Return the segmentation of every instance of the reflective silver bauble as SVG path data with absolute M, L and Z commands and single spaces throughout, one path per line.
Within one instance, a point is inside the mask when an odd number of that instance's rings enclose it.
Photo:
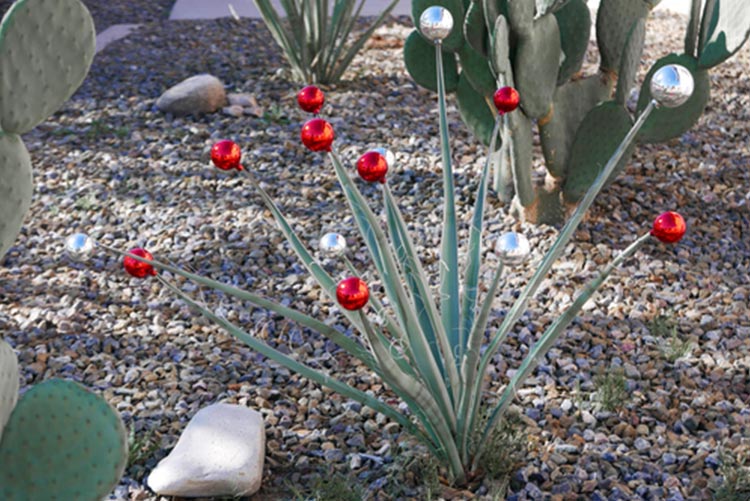
M 347 246 L 345 238 L 340 233 L 330 232 L 322 236 L 319 245 L 320 252 L 329 257 L 334 257 L 343 254 Z
M 526 260 L 530 253 L 530 245 L 528 239 L 522 234 L 514 232 L 508 232 L 499 237 L 496 243 L 496 252 L 504 265 L 512 266 L 517 265 Z
M 651 96 L 661 106 L 669 108 L 675 108 L 685 103 L 692 95 L 694 88 L 694 80 L 689 70 L 681 65 L 671 64 L 662 67 L 655 72 L 651 80 L 650 87 Z
M 69 236 L 65 242 L 65 250 L 67 254 L 72 260 L 80 262 L 87 260 L 93 251 L 95 246 L 94 240 L 86 234 L 77 233 Z
M 447 9 L 439 6 L 433 6 L 424 10 L 420 17 L 420 30 L 423 36 L 435 43 L 439 43 L 450 35 L 453 28 L 454 23 L 452 15 Z
M 372 150 L 377 152 L 384 157 L 388 165 L 389 169 L 393 168 L 395 164 L 395 155 L 391 151 L 383 147 L 379 147 Z

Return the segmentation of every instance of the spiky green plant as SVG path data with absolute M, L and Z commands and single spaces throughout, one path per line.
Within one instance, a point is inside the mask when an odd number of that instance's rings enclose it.
M 33 188 L 31 160 L 20 135 L 27 132 L 54 112 L 73 94 L 85 77 L 93 59 L 95 48 L 95 33 L 93 21 L 86 7 L 78 0 L 18 0 L 9 9 L 0 23 L 0 124 L 0 260 L 12 244 L 20 231 L 24 217 L 30 206 Z
M 442 39 L 436 39 L 435 50 L 444 193 L 444 217 L 439 278 L 429 280 L 401 212 L 381 169 L 385 157 L 368 151 L 357 163 L 361 178 L 381 183 L 385 218 L 378 217 L 369 206 L 334 147 L 332 126 L 319 117 L 304 124 L 301 137 L 310 150 L 327 152 L 380 279 L 387 301 L 370 294 L 357 277 L 361 275 L 347 258 L 341 260 L 355 278 L 337 283 L 302 241 L 253 173 L 241 167 L 239 146 L 224 140 L 212 147 L 212 158 L 218 168 L 240 170 L 255 188 L 295 252 L 329 298 L 342 306 L 341 312 L 361 335 L 353 339 L 335 328 L 305 314 L 248 292 L 186 271 L 153 258 L 141 248 L 127 253 L 100 243 L 100 247 L 125 257 L 125 269 L 141 279 L 156 273 L 154 266 L 272 311 L 320 333 L 357 358 L 379 377 L 410 407 L 410 417 L 371 394 L 353 388 L 278 351 L 208 309 L 161 275 L 156 278 L 191 306 L 259 353 L 315 382 L 328 387 L 391 418 L 424 443 L 447 470 L 455 483 L 460 484 L 478 475 L 489 439 L 518 389 L 595 291 L 621 263 L 628 259 L 653 236 L 664 242 L 678 242 L 685 230 L 684 220 L 673 212 L 658 217 L 652 230 L 635 239 L 582 290 L 568 309 L 548 327 L 498 396 L 485 402 L 485 381 L 491 360 L 525 310 L 529 302 L 581 222 L 584 215 L 656 106 L 656 100 L 650 103 L 627 134 L 576 209 L 498 329 L 491 332 L 489 343 L 484 343 L 492 306 L 505 267 L 513 264 L 512 258 L 523 257 L 529 249 L 516 244 L 524 238 L 514 233 L 498 247 L 501 260 L 483 298 L 479 285 L 483 225 L 487 191 L 490 180 L 490 159 L 485 162 L 479 180 L 469 238 L 463 243 L 467 261 L 460 267 L 453 168 L 449 141 L 442 57 Z M 87 236 L 72 238 L 74 254 L 91 245 Z M 491 144 L 504 128 L 507 135 L 507 120 L 495 120 Z M 432 284 L 438 282 L 439 300 L 432 296 Z M 359 288 L 350 296 L 347 287 L 352 282 Z M 489 413 L 480 415 L 481 403 L 489 405 Z
M 118 482 L 124 471 L 128 456 L 126 431 L 118 414 L 107 402 L 75 382 L 53 379 L 34 386 L 18 400 L 19 373 L 16 357 L 11 347 L 0 338 L 0 498 L 6 501 L 69 499 L 97 501 L 107 495 Z
M 518 215 L 530 222 L 559 223 L 582 197 L 634 122 L 625 105 L 635 80 L 642 52 L 648 14 L 660 0 L 602 0 L 595 19 L 597 43 L 601 58 L 598 73 L 586 76 L 580 72 L 587 49 L 593 20 L 585 0 L 411 0 L 415 27 L 424 9 L 434 4 L 446 7 L 463 30 L 455 30 L 443 45 L 447 92 L 454 92 L 462 119 L 475 136 L 488 145 L 496 113 L 490 98 L 497 87 L 513 85 L 521 92 L 521 110 L 511 118 L 511 134 L 498 141 L 492 157 L 494 175 L 493 187 L 501 201 L 511 202 Z M 697 87 L 691 99 L 678 108 L 655 110 L 639 133 L 638 142 L 659 142 L 680 136 L 699 119 L 708 101 L 710 86 L 708 70 L 732 56 L 750 36 L 750 5 L 744 0 L 693 0 L 683 54 L 671 54 L 657 61 L 648 73 L 639 94 L 638 114 L 650 101 L 649 85 L 654 72 L 666 64 L 680 64 L 690 69 Z M 417 83 L 435 91 L 436 67 L 428 56 L 432 45 L 417 28 L 408 38 L 403 49 L 406 67 Z M 538 131 L 548 174 L 543 186 L 532 178 L 533 127 Z M 609 181 L 622 171 L 631 154 L 627 151 Z
M 329 84 L 338 82 L 356 55 L 373 33 L 386 19 L 399 0 L 392 0 L 382 12 L 355 41 L 349 40 L 365 4 L 364 0 L 280 0 L 285 16 L 281 16 L 270 0 L 253 0 L 273 38 L 280 48 L 291 67 L 294 79 L 303 83 Z

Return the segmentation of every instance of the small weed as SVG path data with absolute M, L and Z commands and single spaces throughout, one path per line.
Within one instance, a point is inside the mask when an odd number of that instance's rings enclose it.
M 484 470 L 485 478 L 485 484 L 488 488 L 491 499 L 504 499 L 507 490 L 513 473 L 523 464 L 529 449 L 530 442 L 526 427 L 520 415 L 516 412 L 508 412 L 505 418 L 500 421 L 490 435 L 482 457 L 479 463 Z M 489 408 L 475 430 L 474 441 L 478 440 L 489 416 Z
M 129 430 L 128 443 L 128 463 L 127 468 L 130 468 L 135 465 L 141 464 L 155 453 L 159 448 L 159 446 L 153 438 L 153 431 L 148 430 L 138 435 L 136 435 L 134 427 Z
M 623 369 L 615 369 L 599 375 L 594 378 L 594 383 L 597 389 L 594 395 L 594 399 L 600 408 L 605 411 L 610 412 L 623 407 L 627 402 L 629 395 L 627 388 L 627 381 Z
M 360 501 L 365 498 L 365 492 L 363 488 L 356 480 L 337 473 L 333 475 L 322 475 L 313 485 L 310 492 L 305 493 L 290 485 L 295 501 Z
M 692 344 L 690 340 L 681 338 L 678 333 L 676 323 L 671 317 L 664 315 L 660 315 L 651 321 L 649 327 L 649 331 L 653 336 L 661 339 L 660 348 L 663 355 L 668 362 L 673 363 L 679 359 L 688 356 L 692 349 Z
M 93 209 L 97 206 L 97 201 L 96 196 L 92 194 L 89 194 L 76 199 L 75 204 L 74 203 L 76 209 L 86 211 Z
M 113 135 L 121 139 L 129 135 L 130 131 L 129 127 L 114 127 L 100 120 L 95 120 L 91 122 L 90 127 L 86 133 L 87 139 L 92 139 L 112 134 Z
M 60 128 L 56 128 L 49 131 L 50 135 L 57 137 L 62 137 L 72 135 L 76 135 L 77 133 L 76 131 L 70 128 L 66 127 L 62 127 Z
M 717 487 L 713 489 L 715 501 L 747 501 L 750 497 L 750 466 L 747 466 L 748 454 L 740 454 L 736 458 L 721 449 L 719 452 L 721 463 L 719 471 L 724 480 Z
M 280 125 L 287 125 L 291 122 L 284 109 L 278 103 L 273 103 L 267 108 L 265 110 L 262 117 L 262 120 Z

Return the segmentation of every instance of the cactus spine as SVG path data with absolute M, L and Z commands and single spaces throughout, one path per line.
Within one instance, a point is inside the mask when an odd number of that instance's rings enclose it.
M 643 47 L 647 16 L 659 0 L 602 0 L 595 20 L 597 44 L 601 58 L 598 74 L 583 76 L 580 71 L 588 44 L 592 21 L 586 0 L 474 0 L 470 2 L 413 0 L 412 8 L 416 26 L 422 11 L 430 5 L 437 4 L 450 9 L 455 19 L 462 19 L 445 48 L 450 50 L 447 91 L 456 91 L 460 116 L 472 132 L 485 144 L 489 143 L 495 117 L 489 98 L 494 89 L 504 85 L 515 85 L 521 96 L 521 112 L 513 115 L 498 142 L 499 152 L 491 153 L 494 166 L 494 190 L 503 201 L 512 201 L 521 218 L 535 222 L 559 223 L 568 208 L 579 200 L 633 122 L 624 104 L 634 83 Z M 685 53 L 668 55 L 657 62 L 650 70 L 640 91 L 639 112 L 648 104 L 650 79 L 656 70 L 667 64 L 681 64 L 690 70 L 697 86 L 693 95 L 682 107 L 656 109 L 638 135 L 639 142 L 658 142 L 677 137 L 690 128 L 702 114 L 710 94 L 709 69 L 724 61 L 738 51 L 750 35 L 750 8 L 741 0 L 708 0 L 701 10 L 702 0 L 692 0 L 692 9 L 685 40 Z M 407 68 L 418 84 L 429 88 L 434 79 L 434 69 L 418 51 L 426 52 L 428 44 L 416 29 L 403 49 Z M 548 173 L 546 187 L 531 182 L 533 124 L 538 130 Z M 630 156 L 626 154 L 614 175 L 623 169 Z

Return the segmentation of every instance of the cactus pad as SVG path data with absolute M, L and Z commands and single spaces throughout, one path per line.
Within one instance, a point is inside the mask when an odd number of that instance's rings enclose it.
M 487 57 L 489 53 L 489 34 L 484 14 L 483 3 L 480 1 L 475 1 L 470 4 L 467 10 L 463 28 L 465 40 L 473 49 L 484 57 Z
M 679 136 L 692 127 L 702 114 L 708 102 L 710 95 L 710 81 L 707 70 L 698 68 L 698 63 L 692 56 L 671 54 L 659 60 L 653 65 L 646 76 L 640 92 L 638 104 L 638 111 L 643 110 L 651 99 L 650 84 L 653 74 L 661 67 L 670 64 L 680 64 L 690 71 L 694 79 L 694 90 L 692 96 L 681 106 L 674 108 L 657 108 L 648 119 L 639 133 L 638 140 L 646 143 L 662 142 Z
M 442 41 L 442 46 L 445 51 L 455 52 L 459 50 L 464 43 L 462 20 L 464 19 L 464 5 L 463 0 L 412 0 L 412 15 L 414 24 L 418 29 L 420 17 L 424 10 L 432 6 L 439 6 L 445 8 L 451 13 L 454 24 L 453 28 L 449 36 Z
M 568 165 L 566 170 L 567 174 L 563 187 L 563 197 L 566 202 L 577 202 L 586 192 L 629 131 L 633 123 L 629 114 L 622 106 L 612 101 L 600 104 L 587 114 L 578 130 L 572 146 Z M 634 147 L 633 143 L 609 178 L 610 182 L 619 174 L 627 162 Z
M 20 137 L 13 134 L 0 134 L 0 259 L 15 240 L 20 230 L 25 215 L 31 203 L 33 187 L 32 182 L 32 171 L 30 157 Z
M 618 81 L 615 100 L 618 104 L 624 105 L 627 99 L 631 89 L 634 85 L 643 49 L 646 31 L 646 18 L 640 18 L 634 24 L 629 34 L 627 43 L 622 56 L 618 77 Z
M 515 84 L 521 96 L 521 106 L 528 117 L 536 119 L 544 117 L 549 112 L 556 86 L 561 54 L 561 40 L 556 18 L 552 15 L 547 15 L 534 21 L 530 30 L 518 32 L 518 43 L 515 54 L 514 73 Z M 522 26 L 526 23 L 524 16 L 511 14 L 511 29 L 516 32 L 516 18 L 520 19 Z M 509 12 L 513 11 L 512 6 L 524 2 L 514 2 L 509 5 Z
M 27 500 L 99 500 L 108 494 L 117 483 L 123 472 L 127 461 L 127 438 L 124 427 L 118 415 L 105 401 L 74 382 L 53 379 L 35 386 L 22 396 L 8 422 L 0 446 L 0 496 L 4 501 Z
M 557 88 L 554 99 L 553 114 L 548 121 L 539 123 L 541 145 L 549 173 L 556 178 L 564 178 L 566 168 L 569 163 L 569 154 L 575 137 L 575 133 L 590 110 L 599 103 L 609 98 L 612 87 L 612 81 L 603 73 L 578 80 L 569 82 Z
M 417 84 L 430 90 L 437 92 L 437 68 L 434 45 L 427 42 L 416 30 L 408 36 L 404 46 L 404 59 L 406 68 Z M 458 83 L 458 72 L 456 58 L 453 53 L 443 51 L 443 62 L 446 92 L 452 92 L 456 90 Z
M 470 131 L 486 145 L 490 142 L 491 136 L 495 121 L 493 113 L 485 97 L 475 90 L 465 72 L 462 72 L 459 77 L 457 89 L 457 100 L 459 112 L 463 120 L 467 125 Z
M 706 26 L 705 39 L 701 41 L 701 51 L 698 62 L 699 68 L 707 69 L 720 64 L 738 51 L 750 36 L 750 11 L 747 7 L 747 0 L 717 0 L 711 12 L 706 12 L 703 22 Z
M 7 12 L 0 26 L 0 73 L 2 80 L 0 87 L 0 130 L 20 134 L 27 132 L 59 108 L 75 91 L 83 81 L 93 59 L 95 48 L 95 33 L 93 21 L 87 9 L 79 0 L 18 0 Z
M 16 403 L 19 387 L 19 374 L 16 356 L 12 348 L 4 341 L 0 338 L 0 441 L 2 438 L 3 430 Z
M 501 158 L 501 162 L 508 162 L 508 171 L 512 172 L 516 199 L 524 207 L 528 207 L 534 202 L 536 195 L 532 182 L 533 138 L 532 123 L 524 114 L 517 111 L 503 116 L 507 124 L 509 139 L 503 147 L 504 154 Z
M 496 80 L 492 72 L 487 59 L 473 49 L 469 44 L 465 44 L 458 53 L 462 73 L 470 82 L 476 91 L 485 96 L 491 96 L 497 88 Z
M 643 0 L 602 0 L 598 10 L 596 25 L 597 42 L 601 58 L 601 66 L 604 70 L 614 72 L 619 71 L 621 59 L 627 43 L 628 36 L 634 24 L 638 19 L 647 18 L 650 11 L 651 5 Z
M 565 58 L 561 64 L 558 76 L 558 86 L 567 81 L 580 70 L 588 47 L 592 22 L 589 8 L 584 0 L 571 0 L 554 14 L 557 20 L 560 32 L 561 48 Z

